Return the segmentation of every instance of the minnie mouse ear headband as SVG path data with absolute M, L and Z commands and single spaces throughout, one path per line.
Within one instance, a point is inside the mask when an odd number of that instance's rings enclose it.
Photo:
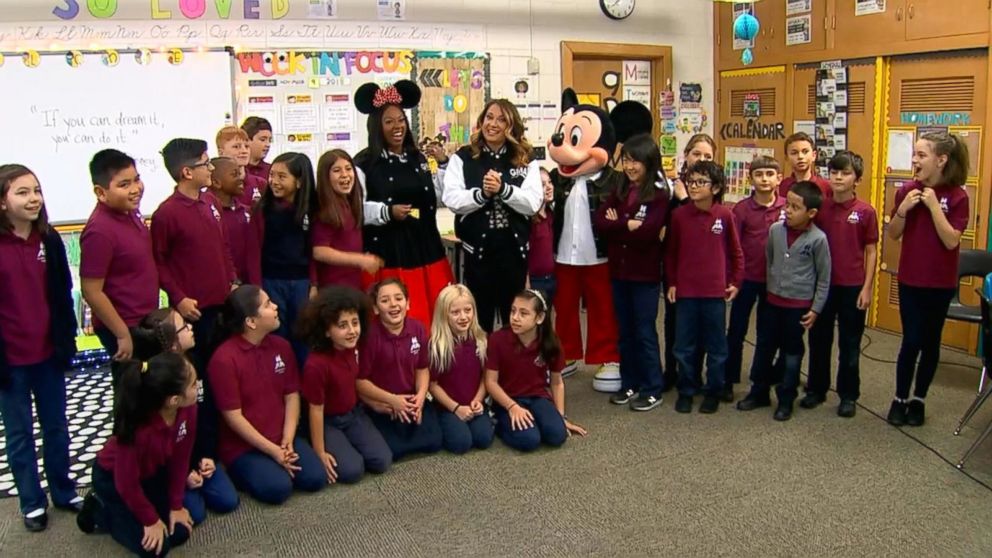
M 381 89 L 377 83 L 366 83 L 359 87 L 354 96 L 356 109 L 363 114 L 368 114 L 387 105 L 396 105 L 404 109 L 409 109 L 418 105 L 421 98 L 421 90 L 417 84 L 409 80 L 400 80 L 390 86 Z
M 618 143 L 624 143 L 630 138 L 639 134 L 652 132 L 652 118 L 650 110 L 642 103 L 628 100 L 618 103 L 610 113 L 610 117 L 615 129 Z

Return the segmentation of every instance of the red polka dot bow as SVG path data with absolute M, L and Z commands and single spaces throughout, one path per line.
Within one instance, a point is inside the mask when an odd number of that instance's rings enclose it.
M 380 108 L 388 104 L 400 105 L 402 102 L 402 98 L 397 90 L 393 85 L 385 88 L 382 88 L 375 92 L 372 103 L 375 108 Z

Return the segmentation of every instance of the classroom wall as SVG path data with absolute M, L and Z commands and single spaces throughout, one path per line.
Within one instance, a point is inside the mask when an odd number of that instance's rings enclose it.
M 527 60 L 533 56 L 540 61 L 540 74 L 531 79 L 537 89 L 534 100 L 559 102 L 561 86 L 560 42 L 564 40 L 669 45 L 673 46 L 675 82 L 693 82 L 703 84 L 703 105 L 710 117 L 705 131 L 712 131 L 714 97 L 712 4 L 711 0 L 639 1 L 633 16 L 619 23 L 604 17 L 596 0 L 406 0 L 404 21 L 385 22 L 378 19 L 374 0 L 337 0 L 338 19 L 310 19 L 306 0 L 234 0 L 227 18 L 219 17 L 216 2 L 208 0 L 102 0 L 91 4 L 117 7 L 110 17 L 98 18 L 89 12 L 86 0 L 0 0 L 0 49 L 9 53 L 26 48 L 42 50 L 149 47 L 237 46 L 241 48 L 292 47 L 345 48 L 363 46 L 385 46 L 430 49 L 488 51 L 491 55 L 491 93 L 493 97 L 512 96 L 514 79 L 527 74 Z M 180 7 L 203 5 L 200 17 L 188 17 Z M 552 123 L 541 123 L 534 140 L 544 140 Z M 245 6 L 250 16 L 257 13 L 257 19 L 245 19 Z

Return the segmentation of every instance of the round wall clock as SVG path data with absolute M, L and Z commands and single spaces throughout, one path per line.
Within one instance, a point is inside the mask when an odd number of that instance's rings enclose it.
M 615 20 L 622 20 L 628 17 L 633 13 L 635 6 L 635 0 L 599 0 L 600 7 L 604 14 L 608 17 Z

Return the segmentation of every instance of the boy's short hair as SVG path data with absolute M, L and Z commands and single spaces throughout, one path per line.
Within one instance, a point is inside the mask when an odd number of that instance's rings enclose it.
M 272 132 L 273 130 L 270 122 L 266 118 L 255 116 L 250 116 L 242 123 L 241 128 L 245 131 L 251 141 L 260 131 L 267 131 Z
M 237 165 L 237 162 L 233 158 L 224 156 L 215 157 L 209 160 L 212 165 L 213 165 L 214 169 L 212 175 L 216 174 L 223 166 L 229 164 L 233 165 Z
M 687 171 L 687 175 L 696 174 L 705 176 L 712 182 L 711 187 L 718 189 L 714 194 L 714 198 L 718 201 L 722 201 L 723 196 L 726 184 L 725 174 L 721 165 L 713 161 L 699 160 L 690 167 Z
M 810 181 L 801 181 L 794 184 L 789 191 L 796 194 L 802 199 L 807 211 L 812 210 L 818 210 L 822 204 L 823 194 L 819 187 L 814 183 Z
M 788 153 L 789 146 L 794 143 L 803 142 L 807 142 L 813 150 L 817 149 L 813 138 L 804 132 L 797 132 L 787 137 L 784 144 L 786 153 Z
M 100 186 L 104 188 L 109 188 L 111 182 L 116 174 L 131 167 L 136 167 L 136 163 L 134 159 L 128 155 L 116 149 L 105 149 L 96 153 L 93 157 L 89 165 L 92 183 Z
M 208 151 L 208 145 L 206 141 L 188 138 L 175 138 L 167 143 L 162 152 L 164 164 L 170 175 L 177 182 L 181 180 L 182 173 L 182 169 L 196 164 L 201 156 Z
M 836 171 L 853 170 L 857 181 L 862 178 L 864 167 L 862 157 L 852 151 L 844 150 L 836 153 L 830 160 L 828 164 L 829 170 Z
M 220 150 L 224 144 L 234 139 L 241 139 L 245 141 L 251 141 L 247 133 L 244 129 L 233 126 L 225 126 L 218 131 L 215 139 L 216 147 Z
M 758 155 L 752 161 L 749 168 L 749 175 L 758 170 L 768 169 L 772 169 L 776 171 L 776 173 L 781 174 L 782 170 L 781 164 L 774 158 L 766 155 Z

